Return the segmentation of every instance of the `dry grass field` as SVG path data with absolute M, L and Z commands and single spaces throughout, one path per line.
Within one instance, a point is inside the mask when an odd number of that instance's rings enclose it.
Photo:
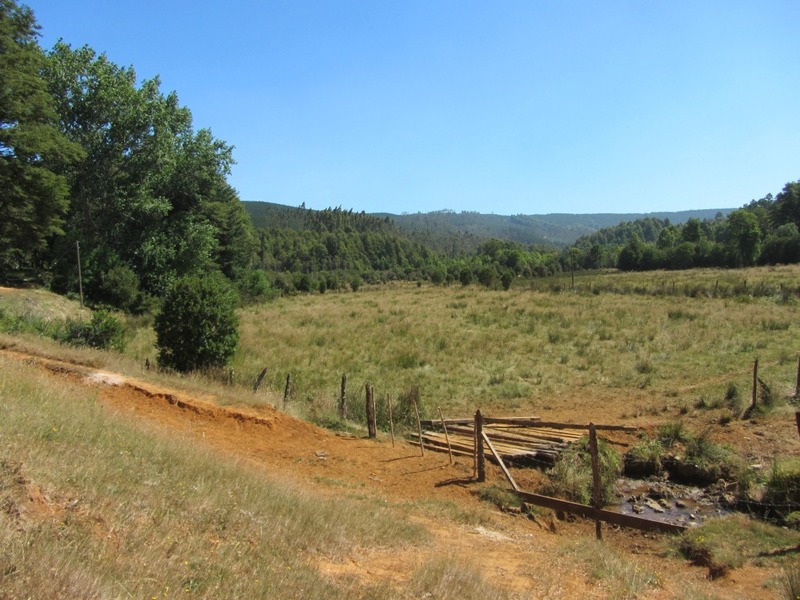
M 268 380 L 274 391 L 282 392 L 287 372 L 293 376 L 295 410 L 311 416 L 335 413 L 341 374 L 347 373 L 352 398 L 363 397 L 363 383 L 372 382 L 380 399 L 386 392 L 397 397 L 417 385 L 426 411 L 441 407 L 450 415 L 467 416 L 479 407 L 497 414 L 544 414 L 554 410 L 563 416 L 590 416 L 600 423 L 662 413 L 673 416 L 700 403 L 714 407 L 734 384 L 744 398 L 749 397 L 754 359 L 760 360 L 760 375 L 780 397 L 794 393 L 800 337 L 800 298 L 780 294 L 780 290 L 800 285 L 800 270 L 797 266 L 729 272 L 716 271 L 668 272 L 627 275 L 609 274 L 577 279 L 575 291 L 568 289 L 569 279 L 538 283 L 539 290 L 520 285 L 507 292 L 474 288 L 392 285 L 347 293 L 297 296 L 246 309 L 242 314 L 242 344 L 233 366 L 242 381 L 252 382 L 264 366 L 269 370 Z M 776 293 L 753 298 L 743 290 L 760 287 Z
M 466 417 L 479 407 L 492 414 L 539 415 L 557 420 L 629 423 L 648 429 L 676 421 L 728 444 L 766 473 L 773 462 L 800 456 L 792 401 L 797 376 L 800 266 L 730 272 L 606 274 L 547 280 L 518 285 L 508 292 L 400 284 L 343 293 L 289 297 L 241 310 L 241 345 L 234 362 L 237 386 L 223 385 L 223 373 L 183 376 L 143 369 L 144 358 L 155 359 L 148 318 L 129 318 L 131 338 L 126 355 L 67 347 L 29 334 L 0 336 L 0 423 L 0 597 L 185 598 L 530 598 L 789 598 L 794 593 L 785 586 L 800 573 L 796 560 L 797 534 L 741 517 L 699 530 L 681 543 L 723 554 L 734 570 L 714 582 L 676 550 L 678 540 L 612 529 L 602 544 L 592 541 L 593 524 L 578 520 L 544 527 L 553 517 L 501 513 L 477 496 L 506 485 L 494 467 L 485 487 L 470 482 L 471 465 L 399 443 L 395 449 L 383 434 L 376 443 L 359 435 L 365 381 L 398 399 L 418 387 L 424 412 Z M 754 359 L 775 400 L 768 410 L 742 422 L 737 413 L 749 401 Z M 357 433 L 340 437 L 281 414 L 285 374 L 292 373 L 295 390 L 286 411 Z M 342 372 L 348 374 L 351 423 L 343 426 L 335 418 Z M 31 302 L 2 289 L 0 307 L 24 312 Z M 42 369 L 22 363 L 44 356 L 81 366 Z M 263 367 L 269 368 L 266 384 L 256 396 L 249 389 Z M 528 485 L 537 480 L 516 470 L 514 476 Z M 139 383 L 114 384 L 117 375 Z

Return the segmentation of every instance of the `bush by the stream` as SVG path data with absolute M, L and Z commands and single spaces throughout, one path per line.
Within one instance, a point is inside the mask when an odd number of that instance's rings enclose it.
M 546 488 L 545 493 L 585 504 L 591 504 L 593 486 L 592 479 L 591 457 L 588 437 L 584 437 L 561 454 L 554 466 L 548 473 L 551 481 Z M 602 494 L 602 504 L 608 504 L 614 499 L 614 486 L 622 471 L 622 463 L 619 455 L 604 440 L 598 440 L 598 449 Z

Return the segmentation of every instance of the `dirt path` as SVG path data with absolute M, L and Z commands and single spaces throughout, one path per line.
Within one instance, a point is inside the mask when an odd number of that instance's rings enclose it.
M 463 511 L 485 510 L 486 505 L 475 498 L 471 460 L 460 458 L 451 466 L 445 454 L 429 452 L 423 457 L 418 448 L 399 440 L 394 448 L 388 440 L 377 441 L 331 433 L 270 408 L 231 408 L 119 374 L 8 350 L 0 350 L 3 355 L 39 365 L 53 374 L 97 388 L 101 401 L 111 410 L 210 447 L 217 451 L 249 462 L 273 476 L 287 478 L 332 497 L 345 491 L 367 495 L 394 504 L 408 504 L 413 518 L 424 522 L 432 538 L 423 548 L 386 552 L 358 548 L 336 561 L 319 563 L 320 569 L 331 576 L 354 576 L 370 582 L 387 581 L 401 585 L 412 571 L 438 555 L 478 563 L 484 575 L 519 598 L 602 598 L 618 595 L 605 580 L 592 578 L 578 548 L 593 536 L 594 523 L 552 521 L 534 522 L 521 515 L 492 514 L 486 526 L 462 525 L 447 519 L 436 519 L 422 507 L 427 503 L 451 503 Z M 640 597 L 657 598 L 685 597 L 687 585 L 699 595 L 724 597 L 775 598 L 777 592 L 762 586 L 772 573 L 752 567 L 736 571 L 721 581 L 706 582 L 704 570 L 675 559 L 661 558 L 662 543 L 654 536 L 622 530 L 608 531 L 605 544 L 652 572 L 664 574 L 658 586 L 648 588 Z M 500 471 L 489 465 L 489 480 L 505 487 Z M 519 472 L 517 477 L 524 482 L 533 475 Z

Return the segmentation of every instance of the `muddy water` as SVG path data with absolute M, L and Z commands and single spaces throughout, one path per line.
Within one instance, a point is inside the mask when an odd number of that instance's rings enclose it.
M 724 507 L 732 500 L 731 492 L 723 487 L 702 488 L 678 484 L 664 480 L 642 480 L 623 478 L 618 481 L 617 490 L 621 499 L 616 508 L 619 512 L 658 521 L 687 526 L 695 526 L 710 518 L 716 518 L 732 512 Z

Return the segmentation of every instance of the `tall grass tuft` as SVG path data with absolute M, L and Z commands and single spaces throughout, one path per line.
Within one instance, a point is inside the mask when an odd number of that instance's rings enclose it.
M 545 493 L 562 497 L 585 504 L 590 504 L 592 496 L 592 472 L 588 438 L 584 437 L 578 443 L 574 444 L 560 455 L 554 466 L 548 473 L 550 480 Z M 622 471 L 622 463 L 618 454 L 603 440 L 598 439 L 598 448 L 603 505 L 611 502 L 614 495 L 614 486 Z

